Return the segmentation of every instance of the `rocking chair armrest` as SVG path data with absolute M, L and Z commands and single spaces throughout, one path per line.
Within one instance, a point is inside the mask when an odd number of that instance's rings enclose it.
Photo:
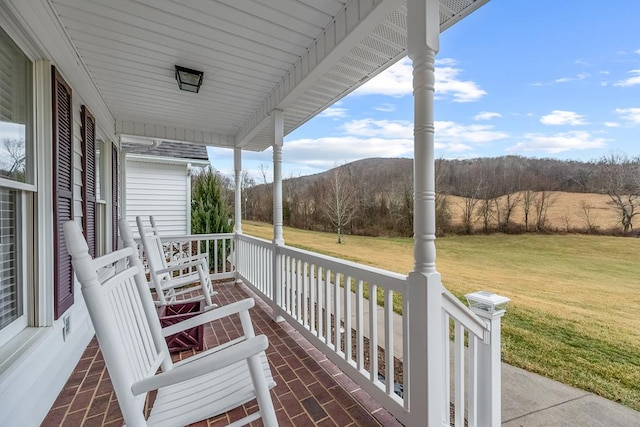
M 192 267 L 195 267 L 199 265 L 206 265 L 203 258 L 202 258 L 188 262 L 172 265 L 162 269 L 157 269 L 156 274 L 169 273 Z M 208 265 L 206 269 L 208 272 Z
M 239 301 L 209 310 L 203 313 L 189 318 L 178 323 L 162 328 L 162 335 L 165 337 L 170 336 L 187 329 L 190 329 L 197 326 L 235 314 L 245 311 L 247 311 L 255 305 L 255 302 L 253 298 L 248 298 L 243 300 Z
M 202 375 L 228 366 L 264 351 L 268 346 L 268 340 L 266 336 L 260 335 L 249 339 L 220 351 L 208 355 L 190 362 L 184 363 L 169 370 L 148 378 L 132 383 L 131 390 L 134 395 L 137 395 L 198 377 Z
M 206 253 L 202 253 L 200 254 L 199 254 L 187 257 L 180 258 L 176 260 L 167 262 L 167 266 L 171 266 L 184 265 L 185 263 L 194 261 L 199 260 L 208 260 L 208 254 Z

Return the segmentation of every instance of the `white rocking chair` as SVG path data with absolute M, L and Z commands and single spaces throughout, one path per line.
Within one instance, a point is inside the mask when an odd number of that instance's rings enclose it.
M 157 299 L 156 304 L 162 306 L 178 302 L 188 302 L 204 300 L 205 310 L 217 306 L 211 299 L 216 293 L 213 289 L 212 281 L 209 271 L 208 258 L 200 256 L 190 258 L 171 263 L 167 261 L 160 238 L 154 230 L 145 228 L 140 215 L 136 221 L 149 268 L 150 284 L 155 288 Z M 122 239 L 125 246 L 136 248 L 131 230 L 125 219 L 121 218 L 118 223 Z M 199 295 L 191 296 L 194 291 L 194 285 L 199 285 Z
M 259 410 L 232 424 L 238 427 L 260 418 L 265 426 L 278 426 L 269 389 L 275 385 L 264 351 L 269 346 L 265 335 L 255 336 L 248 309 L 254 305 L 253 299 L 247 299 L 215 309 L 162 329 L 143 270 L 142 264 L 133 248 L 127 247 L 95 259 L 90 257 L 80 226 L 72 220 L 64 224 L 66 242 L 76 274 L 82 286 L 82 292 L 126 425 L 132 427 L 151 425 L 158 426 L 183 426 L 221 414 L 256 398 Z M 238 313 L 245 336 L 173 364 L 164 338 L 185 329 Z M 158 390 L 148 418 L 144 414 L 145 399 L 148 391 Z

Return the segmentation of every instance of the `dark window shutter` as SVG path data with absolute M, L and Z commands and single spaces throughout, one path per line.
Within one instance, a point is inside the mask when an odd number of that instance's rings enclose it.
M 118 171 L 118 153 L 117 149 L 113 146 L 112 155 L 112 247 L 115 251 L 118 247 L 118 184 L 119 180 Z
M 95 118 L 83 104 L 81 109 L 82 127 L 83 170 L 82 176 L 83 184 L 83 225 L 84 233 L 89 249 L 89 254 L 95 258 L 97 250 L 96 221 L 96 155 Z
M 73 170 L 73 113 L 72 92 L 70 87 L 64 80 L 55 67 L 52 67 L 52 89 L 53 155 L 53 172 L 54 250 L 54 315 L 56 320 L 74 303 L 74 289 L 73 272 L 70 255 L 68 254 L 62 226 L 65 222 L 73 219 Z

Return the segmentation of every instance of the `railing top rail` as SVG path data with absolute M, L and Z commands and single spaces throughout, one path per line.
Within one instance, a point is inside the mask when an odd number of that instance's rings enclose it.
M 229 239 L 234 237 L 234 233 L 212 233 L 210 234 L 200 234 L 178 235 L 173 235 L 161 236 L 161 240 L 164 242 L 175 241 L 183 241 L 190 240 L 188 241 L 205 240 Z
M 345 265 L 357 269 L 362 269 L 368 272 L 372 272 L 378 274 L 383 275 L 402 280 L 406 280 L 407 276 L 402 274 L 354 262 L 337 258 L 290 246 L 283 246 L 281 249 L 284 254 L 302 254 L 309 258 L 324 261 L 330 263 L 338 263 L 341 265 Z
M 468 330 L 479 338 L 484 339 L 485 334 L 489 329 L 489 325 L 474 313 L 466 306 L 461 302 L 452 294 L 446 290 L 442 293 L 443 299 L 443 309 L 451 316 L 458 321 Z
M 392 290 L 403 293 L 406 291 L 406 275 L 345 260 L 285 245 L 277 248 L 284 256 L 304 257 L 306 261 L 335 271 L 340 271 L 347 273 L 353 274 L 354 277 L 374 283 L 384 277 L 384 285 Z M 261 246 L 268 247 L 273 247 L 273 242 L 247 235 L 239 235 L 240 240 L 257 243 Z M 345 272 L 345 269 L 351 271 Z
M 237 234 L 238 238 L 241 240 L 257 242 L 259 242 L 262 246 L 267 245 L 272 245 L 273 243 L 272 241 L 265 239 L 259 238 L 254 236 L 243 234 Z
M 312 264 L 326 268 L 336 272 L 340 272 L 371 283 L 381 285 L 386 288 L 404 294 L 406 291 L 406 276 L 401 274 L 333 257 L 301 249 L 288 246 L 278 247 L 282 255 L 296 258 L 300 258 Z

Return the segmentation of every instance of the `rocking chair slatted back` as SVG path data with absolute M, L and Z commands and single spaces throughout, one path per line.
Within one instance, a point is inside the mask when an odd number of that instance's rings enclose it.
M 181 258 L 170 262 L 165 254 L 163 244 L 155 226 L 155 222 L 151 216 L 152 227 L 145 226 L 142 216 L 137 216 L 136 220 L 144 251 L 149 268 L 151 283 L 155 288 L 159 305 L 165 305 L 180 301 L 184 302 L 188 301 L 203 300 L 207 309 L 216 306 L 212 300 L 215 293 L 210 275 L 208 258 L 204 255 L 198 255 L 193 257 Z M 125 245 L 134 246 L 129 227 L 125 220 L 121 220 L 119 224 Z M 191 289 L 186 285 L 193 285 L 198 283 L 200 295 L 188 296 L 195 289 Z
M 144 275 L 142 265 L 131 248 L 127 247 L 94 260 L 88 255 L 88 247 L 78 224 L 71 220 L 64 224 L 64 230 L 75 271 L 82 286 L 82 291 L 107 366 L 118 366 L 118 369 L 110 369 L 110 375 L 119 403 L 124 404 L 123 413 L 128 410 L 132 414 L 142 415 L 146 394 L 134 396 L 130 388 L 135 382 L 153 375 L 162 366 L 163 370 L 171 369 L 172 363 L 166 343 L 160 332 L 160 325 Z M 153 327 L 149 322 L 158 322 Z M 128 401 L 136 403 L 127 405 Z

